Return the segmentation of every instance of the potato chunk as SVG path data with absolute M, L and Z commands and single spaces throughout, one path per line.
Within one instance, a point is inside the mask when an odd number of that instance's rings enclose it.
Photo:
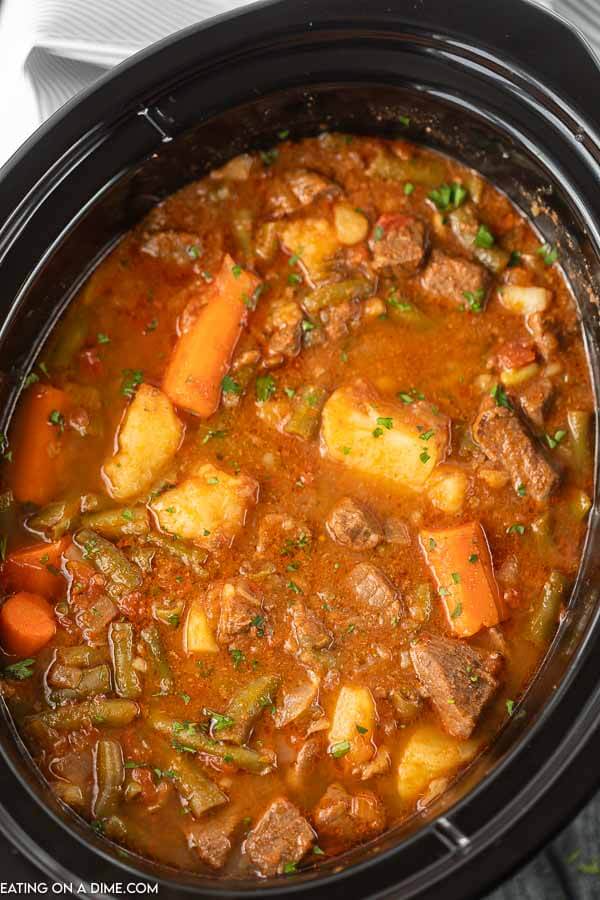
M 404 748 L 397 770 L 397 789 L 402 801 L 408 804 L 414 803 L 434 780 L 451 775 L 461 766 L 473 758 L 477 750 L 477 743 L 473 741 L 461 741 L 448 735 L 433 725 L 423 724 L 414 731 Z
M 182 440 L 184 426 L 177 417 L 170 401 L 162 391 L 147 384 L 142 384 L 128 407 L 117 436 L 118 452 L 105 462 L 102 471 L 105 482 L 112 497 L 117 500 L 128 500 L 146 491 L 172 459 Z
M 337 390 L 330 396 L 322 411 L 321 444 L 322 454 L 356 471 L 395 483 L 399 487 L 419 491 L 424 487 L 436 465 L 444 460 L 449 444 L 449 421 L 446 416 L 436 413 L 426 402 L 398 403 L 381 398 L 372 386 L 364 381 L 356 381 Z
M 369 688 L 345 684 L 341 689 L 338 696 L 328 737 L 329 741 L 329 751 L 332 756 L 342 758 L 352 765 L 358 765 L 368 761 L 374 754 L 373 734 L 376 718 L 375 704 Z
M 214 653 L 220 650 L 209 624 L 201 602 L 196 597 L 191 604 L 186 619 L 184 635 L 184 646 L 185 652 L 189 654 L 198 653 Z
M 463 506 L 468 485 L 468 478 L 465 472 L 458 468 L 443 464 L 432 476 L 428 485 L 428 494 L 433 506 L 447 513 L 454 514 L 460 512 Z
M 282 243 L 285 250 L 290 254 L 298 257 L 300 266 L 313 286 L 327 278 L 330 271 L 332 258 L 341 245 L 335 228 L 325 218 L 307 218 L 293 221 L 286 225 L 282 232 Z
M 151 508 L 155 514 L 162 530 L 196 542 L 210 550 L 230 545 L 244 524 L 249 505 L 257 501 L 258 483 L 246 475 L 233 476 L 207 462 L 195 467 L 187 478 L 176 487 L 163 493 L 151 503 Z

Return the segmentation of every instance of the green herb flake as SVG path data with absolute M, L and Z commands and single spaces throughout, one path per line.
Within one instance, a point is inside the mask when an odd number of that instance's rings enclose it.
M 490 392 L 490 396 L 495 400 L 496 406 L 505 408 L 510 410 L 514 409 L 507 395 L 505 390 L 501 384 L 497 383 L 494 388 Z
M 358 724 L 356 724 L 356 729 L 358 733 L 362 735 L 367 733 L 368 732 L 368 728 Z
M 230 375 L 225 375 L 221 382 L 221 387 L 224 394 L 230 394 L 239 395 L 242 393 L 242 389 L 238 382 L 236 382 Z
M 478 554 L 474 553 L 468 557 L 468 562 L 472 564 L 474 564 L 478 562 L 479 558 Z
M 515 701 L 511 699 L 507 699 L 506 702 L 506 709 L 509 716 L 512 716 L 514 711 Z
M 517 494 L 521 497 L 525 497 L 527 493 L 526 486 L 522 483 L 521 483 L 517 486 L 516 490 Z
M 348 740 L 344 740 L 336 743 L 330 746 L 329 752 L 332 757 L 336 759 L 341 758 L 349 752 L 351 748 L 350 742 Z
M 407 181 L 404 185 L 403 191 L 406 196 L 411 196 L 414 191 L 415 188 L 413 183 Z
M 513 250 L 510 255 L 509 260 L 507 266 L 509 268 L 513 268 L 519 266 L 521 261 L 521 254 L 519 251 Z
M 297 872 L 297 864 L 290 862 L 284 864 L 283 869 L 283 873 L 287 875 L 293 874 Z
M 238 264 L 234 264 L 231 269 L 231 271 L 233 275 L 236 279 L 240 277 L 242 273 L 242 267 Z
M 427 450 L 427 448 L 420 453 L 419 458 L 422 463 L 425 464 L 431 459 L 431 457 Z
M 61 432 L 64 431 L 65 425 L 65 420 L 63 415 L 57 410 L 53 410 L 50 414 L 48 419 L 48 423 L 58 428 Z
M 134 395 L 137 388 L 143 381 L 143 370 L 124 369 L 122 373 L 123 377 L 123 381 L 121 387 L 121 394 L 131 399 Z
M 549 243 L 544 243 L 536 252 L 542 257 L 543 261 L 546 266 L 551 266 L 558 260 L 558 251 L 556 247 Z
M 232 663 L 235 669 L 238 669 L 245 659 L 244 653 L 240 650 L 235 648 L 230 648 L 229 651 L 231 658 Z
M 451 184 L 443 184 L 429 193 L 428 197 L 440 212 L 446 212 L 452 209 L 456 209 L 467 199 L 468 191 L 458 181 Z
M 109 336 L 103 333 L 98 333 L 97 336 L 97 342 L 100 344 L 106 344 L 110 343 L 110 339 L 111 340 Z
M 260 151 L 259 155 L 261 160 L 266 167 L 271 166 L 277 159 L 279 154 L 277 148 L 273 148 L 273 149 L 265 151 Z
M 525 526 L 521 523 L 514 523 L 507 528 L 507 533 L 510 534 L 517 533 L 515 534 L 523 535 L 525 531 Z
M 475 237 L 475 246 L 479 248 L 489 249 L 494 245 L 495 239 L 493 235 L 486 225 L 481 224 Z
M 383 435 L 384 432 L 382 428 L 378 427 L 372 431 L 372 435 L 374 438 L 378 438 Z
M 33 658 L 28 658 L 12 664 L 0 671 L 1 677 L 11 680 L 22 681 L 27 679 L 33 676 L 33 670 L 36 660 Z
M 268 374 L 257 378 L 255 387 L 257 400 L 260 402 L 267 402 L 275 393 L 277 388 L 276 383 L 272 375 Z
M 385 234 L 384 228 L 380 225 L 376 225 L 374 229 L 373 236 L 374 241 L 377 242 L 381 241 Z
M 391 430 L 393 427 L 393 419 L 390 417 L 377 417 L 377 425 L 382 427 L 387 430 Z
M 180 696 L 183 701 L 186 706 L 190 703 L 191 699 L 190 695 L 185 692 L 180 693 Z
M 459 573 L 457 572 L 452 572 L 451 575 L 452 579 L 455 584 L 459 584 L 461 582 L 461 578 Z
M 463 291 L 463 295 L 467 302 L 467 308 L 470 312 L 479 313 L 483 311 L 483 302 L 485 298 L 485 289 L 479 289 L 474 291 Z
M 281 141 L 285 140 L 289 137 L 290 133 L 289 129 L 283 129 L 278 132 L 278 137 Z
M 290 579 L 287 583 L 286 587 L 291 591 L 296 594 L 302 594 L 303 592 L 302 590 L 296 582 Z
M 553 436 L 547 433 L 545 434 L 545 438 L 548 445 L 550 449 L 555 449 L 562 440 L 566 437 L 567 433 L 565 430 L 557 430 Z
M 458 618 L 462 615 L 463 607 L 462 609 L 462 605 L 459 601 L 455 607 L 451 614 L 451 617 L 453 620 Z

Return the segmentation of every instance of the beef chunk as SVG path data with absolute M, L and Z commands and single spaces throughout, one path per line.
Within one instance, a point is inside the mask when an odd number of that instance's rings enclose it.
M 206 822 L 188 822 L 186 828 L 186 834 L 189 847 L 195 850 L 200 860 L 216 871 L 224 866 L 232 847 L 230 836 L 224 832 L 221 820 Z
M 499 687 L 498 673 L 503 660 L 499 653 L 487 653 L 459 640 L 431 634 L 422 634 L 411 649 L 411 659 L 423 690 L 428 695 L 446 730 L 452 735 L 461 739 L 469 738 L 482 711 Z
M 332 642 L 332 636 L 314 612 L 301 603 L 295 603 L 290 612 L 292 633 L 298 648 L 304 651 L 328 649 Z
M 385 214 L 380 217 L 375 225 L 369 244 L 373 255 L 373 269 L 398 266 L 409 273 L 415 272 L 423 262 L 426 253 L 427 243 L 427 230 L 424 222 L 416 217 L 402 214 Z
M 292 556 L 295 552 L 303 550 L 310 546 L 311 540 L 311 532 L 307 525 L 287 515 L 275 513 L 269 513 L 262 518 L 258 529 L 257 552 L 261 554 L 269 552 L 278 556 Z
M 338 502 L 331 511 L 326 521 L 326 529 L 331 539 L 344 546 L 350 547 L 355 550 L 365 550 L 375 548 L 383 538 L 380 526 L 372 514 L 350 497 L 345 497 Z
M 385 809 L 381 800 L 373 791 L 361 790 L 351 795 L 342 785 L 335 783 L 329 786 L 313 811 L 313 820 L 319 836 L 328 845 L 328 849 L 339 851 L 374 838 L 385 829 L 386 821 Z
M 322 310 L 321 315 L 326 339 L 333 341 L 337 340 L 349 333 L 349 329 L 357 323 L 360 317 L 361 308 L 359 303 L 356 299 L 347 300 Z M 311 339 L 317 332 L 310 332 Z
M 298 304 L 291 300 L 282 300 L 275 303 L 271 309 L 265 328 L 268 337 L 267 346 L 267 351 L 270 356 L 281 355 L 288 358 L 296 356 L 301 348 L 302 326 L 303 314 Z
M 535 362 L 537 356 L 535 347 L 532 341 L 509 341 L 502 344 L 495 355 L 495 361 L 500 369 L 517 369 L 531 364 Z
M 334 191 L 338 190 L 337 185 L 333 182 L 316 172 L 305 169 L 297 169 L 287 173 L 285 177 L 288 185 L 300 204 L 304 207 L 308 205 L 321 194 L 329 190 Z
M 282 874 L 286 865 L 298 863 L 314 843 L 315 836 L 312 828 L 296 807 L 285 798 L 278 798 L 270 805 L 245 841 L 244 849 L 251 862 L 262 875 L 267 876 Z
M 349 577 L 350 586 L 355 597 L 362 605 L 378 608 L 387 608 L 393 605 L 397 605 L 397 591 L 385 575 L 377 566 L 367 562 L 358 564 L 352 570 Z
M 218 618 L 217 633 L 217 640 L 221 643 L 228 643 L 239 634 L 249 629 L 256 617 L 260 615 L 262 603 L 261 599 L 246 579 L 241 578 L 214 583 L 207 589 L 206 603 L 208 608 L 212 611 L 214 618 Z
M 184 231 L 164 230 L 146 235 L 140 247 L 141 251 L 148 255 L 164 261 L 170 262 L 178 266 L 191 265 L 202 253 L 202 242 L 198 235 Z
M 553 386 L 549 379 L 545 378 L 541 378 L 528 383 L 522 391 L 519 398 L 520 405 L 524 412 L 534 425 L 541 429 L 544 424 L 544 417 L 550 406 L 554 392 Z
M 463 305 L 467 306 L 471 302 L 483 306 L 487 285 L 487 275 L 485 269 L 478 264 L 463 258 L 448 255 L 439 250 L 433 250 L 430 260 L 421 277 L 421 284 L 424 290 L 436 298 L 450 304 L 459 306 Z
M 541 447 L 527 429 L 525 424 L 514 410 L 505 406 L 499 406 L 490 398 L 485 398 L 472 429 L 474 438 L 489 459 L 503 467 L 510 475 L 515 485 L 524 485 L 528 496 L 539 502 L 545 500 L 558 485 L 559 476 L 545 456 Z

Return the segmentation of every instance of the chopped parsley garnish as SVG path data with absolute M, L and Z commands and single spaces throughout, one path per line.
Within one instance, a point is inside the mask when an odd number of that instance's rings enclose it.
M 509 268 L 517 267 L 521 261 L 521 254 L 519 251 L 513 250 L 510 255 L 510 257 L 507 266 Z
M 422 463 L 425 464 L 431 459 L 431 457 L 427 450 L 427 448 L 420 453 L 419 458 Z
M 203 436 L 201 444 L 207 444 L 210 440 L 224 438 L 227 434 L 226 430 L 215 430 L 211 429 Z
M 413 305 L 405 301 L 400 300 L 396 292 L 392 291 L 388 297 L 387 302 L 392 308 L 403 312 L 407 312 L 413 310 Z
M 187 253 L 190 258 L 195 260 L 199 258 L 201 254 L 200 246 L 193 244 L 187 247 Z
M 429 549 L 432 550 L 436 548 L 437 547 L 437 543 L 434 538 L 430 537 L 429 540 Z
M 125 509 L 121 512 L 121 516 L 128 521 L 132 521 L 134 519 L 134 515 L 132 511 L 129 509 Z
M 344 740 L 331 745 L 329 751 L 332 756 L 337 759 L 342 757 L 350 751 L 351 747 L 349 740 Z
M 525 526 L 521 523 L 513 523 L 507 530 L 508 534 L 516 533 L 520 535 L 523 535 L 525 531 Z
M 28 658 L 12 664 L 0 671 L 1 676 L 10 680 L 23 681 L 33 676 L 33 667 L 35 664 L 35 658 Z
M 377 438 L 383 435 L 383 429 L 379 427 L 376 427 L 372 432 L 372 437 Z
M 299 585 L 294 581 L 290 579 L 287 583 L 286 587 L 294 593 L 297 594 L 302 594 L 303 592 Z
M 376 225 L 374 229 L 373 236 L 375 242 L 381 241 L 384 236 L 385 232 L 384 228 L 380 225 Z
M 284 864 L 283 869 L 283 873 L 287 875 L 297 873 L 297 864 L 290 862 Z
M 57 410 L 53 410 L 50 414 L 48 420 L 49 424 L 59 428 L 60 432 L 64 431 L 65 424 L 65 420 L 63 415 Z
M 301 324 L 301 328 L 303 332 L 309 332 L 315 329 L 315 327 L 316 327 L 314 323 L 307 319 L 303 319 Z
M 245 659 L 244 653 L 240 650 L 235 648 L 230 648 L 229 651 L 231 658 L 233 666 L 237 669 L 243 663 Z
M 567 432 L 564 430 L 557 430 L 553 436 L 547 433 L 545 434 L 545 438 L 548 445 L 550 449 L 555 449 L 558 445 L 566 436 Z
M 289 136 L 290 132 L 288 129 L 284 129 L 278 132 L 278 138 L 281 140 L 286 140 Z
M 206 483 L 209 485 L 214 485 L 219 484 L 219 481 L 218 477 L 213 476 L 206 479 Z
M 290 285 L 296 285 L 302 283 L 302 276 L 298 273 L 293 272 L 288 274 L 287 280 Z
M 474 564 L 478 562 L 479 558 L 478 554 L 474 553 L 468 557 L 468 562 L 472 564 Z
M 390 431 L 393 427 L 393 419 L 390 417 L 377 417 L 377 425 L 382 427 Z
M 368 732 L 368 728 L 358 724 L 356 724 L 356 729 L 359 734 L 365 734 Z
M 313 854 L 318 855 L 324 855 L 324 851 L 317 845 L 315 845 L 312 850 Z
M 268 374 L 263 376 L 259 376 L 256 380 L 256 395 L 259 402 L 265 402 L 270 399 L 276 391 L 276 383 L 272 375 Z
M 231 269 L 232 273 L 235 278 L 239 278 L 241 276 L 242 272 L 242 268 L 239 264 L 234 264 Z
M 344 446 L 341 448 L 343 455 L 349 455 L 351 452 L 351 447 L 347 446 Z
M 459 601 L 455 607 L 451 614 L 451 619 L 455 619 L 461 616 L 463 610 L 462 605 Z
M 250 625 L 256 629 L 257 636 L 262 637 L 265 635 L 265 627 L 264 629 L 265 620 L 262 615 L 257 615 L 251 620 Z
M 103 333 L 98 333 L 97 336 L 97 340 L 99 344 L 105 344 L 110 343 L 110 337 L 107 335 Z
M 409 116 L 405 115 L 399 115 L 398 118 L 399 123 L 405 127 L 406 127 L 410 126 L 411 120 Z
M 455 584 L 459 584 L 461 580 L 460 574 L 457 572 L 452 572 L 451 575 L 452 579 Z
M 429 193 L 428 197 L 435 205 L 440 212 L 445 212 L 451 209 L 456 209 L 464 202 L 469 192 L 458 181 L 451 184 L 443 184 Z
M 260 151 L 260 157 L 264 165 L 268 167 L 272 165 L 276 161 L 278 157 L 278 151 L 277 147 L 267 151 Z
M 511 699 L 507 699 L 506 702 L 506 709 L 509 716 L 512 716 L 514 710 L 515 702 L 515 701 Z
M 214 732 L 218 732 L 227 729 L 234 725 L 234 719 L 228 716 L 209 709 L 205 709 L 205 714 L 209 715 L 211 727 Z
M 484 289 L 478 289 L 474 291 L 463 291 L 463 295 L 467 302 L 467 309 L 472 312 L 477 313 L 481 312 L 483 309 L 483 302 L 485 298 L 485 293 Z
M 422 432 L 419 436 L 421 440 L 425 441 L 429 441 L 434 434 L 435 433 L 434 429 L 429 429 L 429 430 Z
M 495 399 L 496 406 L 506 408 L 512 411 L 513 407 L 509 400 L 505 390 L 501 384 L 497 383 L 494 388 L 490 392 L 490 396 Z
M 558 249 L 549 243 L 545 243 L 536 251 L 542 258 L 545 265 L 550 266 L 556 262 L 558 257 Z
M 191 696 L 185 692 L 181 692 L 183 693 L 180 693 L 180 696 L 186 706 L 189 704 L 191 700 Z
M 525 485 L 521 482 L 517 487 L 516 489 L 517 493 L 520 497 L 522 497 L 526 496 L 527 491 Z
M 137 388 L 143 381 L 143 370 L 124 369 L 122 373 L 123 375 L 123 381 L 121 387 L 121 394 L 129 398 L 133 397 Z
M 481 224 L 475 237 L 475 246 L 479 248 L 489 249 L 494 245 L 495 239 L 493 235 L 486 225 Z
M 238 382 L 236 382 L 230 375 L 225 375 L 222 380 L 221 385 L 222 390 L 224 394 L 231 394 L 238 395 L 242 393 L 242 389 Z
M 414 184 L 410 182 L 406 182 L 404 186 L 403 191 L 406 196 L 410 196 L 414 191 Z

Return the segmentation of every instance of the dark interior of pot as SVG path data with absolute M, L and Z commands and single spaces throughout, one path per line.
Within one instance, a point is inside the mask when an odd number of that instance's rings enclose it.
M 193 120 L 193 96 L 198 84 L 188 85 L 161 107 L 171 112 L 163 116 L 152 110 L 135 123 L 156 140 L 156 151 L 124 165 L 121 171 L 97 185 L 95 193 L 86 183 L 85 160 L 78 166 L 83 176 L 70 175 L 77 197 L 78 215 L 43 259 L 7 319 L 0 338 L 3 360 L 11 360 L 11 371 L 2 373 L 1 402 L 6 425 L 22 380 L 56 320 L 98 259 L 160 199 L 243 150 L 270 147 L 280 129 L 290 129 L 292 139 L 328 130 L 410 137 L 448 154 L 477 169 L 504 191 L 536 223 L 544 239 L 556 244 L 576 298 L 589 355 L 596 396 L 600 393 L 600 359 L 598 307 L 593 287 L 600 273 L 600 262 L 592 242 L 580 185 L 572 184 L 564 170 L 560 146 L 540 146 L 539 136 L 530 134 L 524 104 L 504 100 L 501 121 L 492 88 L 488 92 L 487 107 L 476 111 L 470 101 L 429 89 L 401 89 L 384 84 L 331 83 L 308 88 L 292 87 L 217 114 L 185 130 L 180 123 Z M 510 721 L 495 743 L 444 796 L 400 829 L 300 879 L 304 883 L 387 852 L 421 829 L 419 843 L 413 843 L 406 874 L 445 860 L 470 845 L 471 837 L 495 811 L 510 804 L 505 782 L 485 776 L 499 775 L 527 741 L 530 750 L 511 777 L 512 795 L 540 775 L 540 760 L 556 747 L 549 745 L 545 725 L 588 653 L 598 609 L 600 564 L 598 515 L 592 511 L 583 562 L 567 613 L 543 666 L 524 701 L 526 716 Z M 11 765 L 37 797 L 43 797 L 55 816 L 67 821 L 75 833 L 115 861 L 129 864 L 150 875 L 172 878 L 180 885 L 195 882 L 127 854 L 125 859 L 51 798 L 6 721 L 0 731 Z M 579 711 L 562 709 L 559 728 L 567 733 Z M 27 826 L 32 837 L 44 825 L 30 821 Z M 410 128 L 401 130 L 399 116 L 410 116 Z M 226 886 L 214 884 L 209 890 L 213 895 Z M 124 158 L 117 134 L 115 153 Z M 60 835 L 55 839 L 57 859 L 60 855 Z M 95 178 L 103 178 L 101 165 Z

